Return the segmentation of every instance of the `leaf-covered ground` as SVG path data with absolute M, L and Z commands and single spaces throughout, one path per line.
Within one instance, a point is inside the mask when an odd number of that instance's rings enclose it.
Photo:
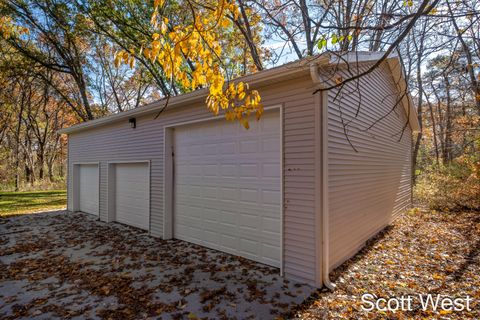
M 145 232 L 116 224 L 107 224 L 93 220 L 93 216 L 82 214 L 67 214 L 63 211 L 43 214 L 23 215 L 0 218 L 0 318 L 89 318 L 122 319 L 161 318 L 259 319 L 289 318 L 302 319 L 480 319 L 480 212 L 436 212 L 417 210 L 404 215 L 390 227 L 369 242 L 361 252 L 332 273 L 332 277 L 337 286 L 336 292 L 318 291 L 304 301 L 315 289 L 281 279 L 276 270 L 253 262 L 180 241 L 164 241 L 147 236 Z M 438 294 L 454 297 L 472 297 L 471 311 L 457 312 L 422 310 L 417 302 L 413 304 L 414 310 L 406 312 L 367 312 L 362 310 L 361 296 L 366 293 L 388 298 L 424 294 Z
M 292 318 L 303 319 L 480 319 L 480 212 L 439 212 L 423 210 L 414 210 L 396 220 L 394 224 L 369 242 L 359 254 L 334 271 L 331 275 L 338 288 L 333 292 L 320 291 L 291 313 Z M 417 294 L 439 294 L 443 297 L 469 297 L 473 300 L 470 305 L 471 311 L 433 311 L 431 306 L 424 312 Z M 378 311 L 367 312 L 362 310 L 362 305 L 366 307 L 371 306 L 362 302 L 361 296 L 366 293 L 374 294 L 379 297 L 390 298 L 412 295 L 411 311 L 382 312 Z M 395 301 L 390 306 L 395 310 Z
M 151 237 L 144 231 L 113 223 L 109 224 L 97 221 L 89 214 L 56 212 L 0 217 L 0 319 L 50 319 L 54 318 L 153 319 L 268 319 L 278 317 L 289 312 L 293 306 L 302 302 L 315 291 L 312 287 L 292 282 L 279 277 L 278 270 L 252 261 L 177 240 L 163 240 Z
M 66 190 L 49 190 L 47 191 L 38 191 L 16 192 L 0 192 L 0 216 L 4 216 L 49 210 L 58 209 L 62 209 L 66 207 Z

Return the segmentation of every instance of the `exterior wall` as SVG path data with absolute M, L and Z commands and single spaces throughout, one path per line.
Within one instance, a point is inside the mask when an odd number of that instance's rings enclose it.
M 282 105 L 283 118 L 284 208 L 283 238 L 284 272 L 287 277 L 314 284 L 317 272 L 315 240 L 315 193 L 315 167 L 314 150 L 315 116 L 313 86 L 309 75 L 305 75 L 300 78 L 292 79 L 273 84 L 267 87 L 259 87 L 264 107 Z M 107 161 L 120 161 L 151 160 L 151 235 L 163 237 L 164 196 L 164 126 L 172 124 L 210 117 L 203 102 L 188 107 L 171 108 L 163 113 L 155 120 L 155 114 L 137 118 L 137 129 L 131 129 L 127 120 L 69 134 L 69 151 L 68 208 L 72 209 L 72 173 L 73 163 L 100 161 L 100 220 L 107 221 L 107 178 L 108 168 Z
M 328 96 L 329 111 L 328 126 L 328 172 L 329 194 L 330 260 L 331 268 L 337 266 L 357 252 L 367 240 L 391 222 L 398 214 L 411 205 L 411 130 L 409 126 L 404 128 L 407 120 L 405 111 L 400 104 L 389 114 L 390 110 L 395 106 L 398 98 L 398 90 L 387 65 L 384 65 L 362 78 L 358 87 L 355 81 L 345 86 L 337 97 L 337 90 L 330 90 Z M 386 117 L 369 129 L 367 128 L 382 116 Z M 357 151 L 354 150 L 347 140 L 347 136 Z M 360 103 L 359 114 L 355 115 Z M 360 96 L 357 88 L 362 88 Z M 345 134 L 344 123 L 347 129 Z

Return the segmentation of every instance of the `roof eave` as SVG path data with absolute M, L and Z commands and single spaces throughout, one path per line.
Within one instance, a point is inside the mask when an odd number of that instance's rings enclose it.
M 365 62 L 374 61 L 380 59 L 384 53 L 375 52 L 371 53 L 356 53 L 348 54 L 339 61 L 335 59 L 335 55 L 325 54 L 307 58 L 293 62 L 274 68 L 266 70 L 234 79 L 235 82 L 243 81 L 248 83 L 252 86 L 260 86 L 282 78 L 291 78 L 298 75 L 311 73 L 311 66 L 314 65 L 318 67 L 328 64 L 355 62 Z M 70 127 L 58 130 L 58 134 L 69 134 L 135 117 L 157 113 L 165 107 L 166 99 L 162 99 L 141 107 L 120 113 L 89 121 L 74 125 Z M 406 92 L 401 102 L 409 118 L 409 122 L 413 132 L 418 132 L 420 129 L 416 111 L 409 92 L 407 91 L 405 78 L 397 56 L 393 55 L 386 58 L 393 76 L 396 80 L 399 92 Z M 208 89 L 201 89 L 192 92 L 172 97 L 168 101 L 168 109 L 191 104 L 205 99 L 208 94 Z
M 418 119 L 418 114 L 413 102 L 411 95 L 407 87 L 407 83 L 405 77 L 403 69 L 401 66 L 399 58 L 397 56 L 393 56 L 386 59 L 391 72 L 400 94 L 402 94 L 402 97 L 399 103 L 402 105 L 408 118 L 408 121 L 411 128 L 412 132 L 420 132 L 420 125 Z
M 289 78 L 303 73 L 308 74 L 310 64 L 324 62 L 324 59 L 319 59 L 320 56 L 293 62 L 279 67 L 270 69 L 249 75 L 244 76 L 234 79 L 235 82 L 242 81 L 247 83 L 251 86 L 259 86 L 280 78 Z M 57 131 L 60 134 L 70 134 L 90 128 L 96 127 L 134 117 L 142 116 L 158 112 L 165 107 L 166 98 L 141 107 L 116 114 L 89 121 L 74 125 L 70 127 L 61 129 Z M 190 104 L 205 99 L 208 94 L 208 89 L 200 89 L 192 92 L 176 96 L 170 98 L 168 102 L 168 109 Z

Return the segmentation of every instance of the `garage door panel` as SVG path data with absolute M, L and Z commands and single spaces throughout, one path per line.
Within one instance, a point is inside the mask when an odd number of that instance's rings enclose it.
M 238 174 L 238 167 L 234 164 L 221 164 L 220 167 L 220 175 L 226 178 L 233 178 L 237 176 Z
M 117 192 L 121 195 L 122 199 L 119 199 L 119 202 L 126 205 L 129 205 L 130 201 L 133 201 L 132 205 L 145 207 L 147 206 L 146 202 L 148 201 L 148 197 L 144 196 L 146 192 L 144 187 L 142 191 L 141 191 L 125 188 L 119 188 Z
M 234 235 L 236 232 L 237 226 L 234 224 L 229 223 L 224 221 L 221 221 L 219 224 L 224 231 L 226 231 L 222 234 L 225 235 L 227 237 L 232 237 L 229 235 Z
M 207 200 L 216 200 L 218 197 L 218 188 L 205 186 L 199 190 L 201 194 L 201 197 Z
M 83 212 L 92 214 L 98 216 L 99 214 L 99 170 L 97 164 L 83 164 L 79 166 L 79 170 L 78 174 L 79 182 L 79 210 Z
M 281 161 L 280 125 L 278 112 L 267 112 L 261 121 L 253 123 L 250 130 L 243 129 L 240 125 L 221 121 L 210 123 L 201 123 L 175 129 L 174 142 L 175 155 L 174 160 L 175 171 L 174 194 L 174 237 L 276 266 L 280 266 L 281 222 L 281 198 L 280 194 L 281 178 Z
M 265 178 L 269 178 L 278 179 L 278 173 L 280 170 L 280 166 L 276 163 L 262 163 L 262 176 L 265 180 Z
M 203 147 L 202 154 L 217 154 L 218 152 L 218 145 L 216 144 L 205 144 Z
M 258 202 L 259 198 L 259 193 L 258 189 L 250 188 L 252 189 L 241 189 L 240 192 L 240 199 L 241 201 L 254 202 Z
M 213 188 L 217 187 L 219 188 L 240 190 L 241 189 L 246 189 L 254 187 L 258 189 L 265 190 L 278 190 L 281 188 L 273 184 L 279 184 L 281 180 L 267 177 L 263 177 L 260 181 L 258 178 L 240 176 L 235 178 L 233 177 L 223 177 L 225 178 L 217 177 L 193 177 L 184 176 L 176 178 L 176 185 L 181 188 L 185 188 L 187 186 L 210 187 Z
M 117 213 L 121 220 L 122 219 L 126 217 L 124 216 L 130 216 L 123 213 L 126 211 L 129 211 L 133 212 L 140 211 L 140 212 L 148 210 L 148 206 L 145 204 L 139 205 L 141 204 L 135 204 L 121 203 L 117 203 Z M 128 201 L 129 199 L 133 200 L 137 200 L 134 198 L 124 198 Z M 138 216 L 140 215 L 134 214 L 132 215 L 134 216 Z
M 276 232 L 280 229 L 281 225 L 278 219 L 272 218 L 263 217 L 262 220 L 262 228 L 266 233 L 271 232 L 272 236 L 276 236 Z
M 252 259 L 256 256 L 258 255 L 259 247 L 260 243 L 257 241 L 252 240 L 244 238 L 240 238 L 240 248 L 241 252 L 251 257 L 249 258 Z
M 265 153 L 269 153 L 278 154 L 281 150 L 280 151 L 280 146 L 277 142 L 277 139 L 274 137 L 270 138 L 268 138 L 263 140 L 262 143 L 262 149 L 261 151 Z
M 239 245 L 238 244 L 239 241 L 237 237 L 225 235 L 222 235 L 221 239 L 221 243 L 224 251 L 235 252 L 236 248 L 238 248 Z
M 251 203 L 247 203 L 240 206 L 238 205 L 238 201 L 228 200 L 219 200 L 214 201 L 202 198 L 194 198 L 183 196 L 184 202 L 180 203 L 181 198 L 176 200 L 175 216 L 184 214 L 194 216 L 202 216 L 206 213 L 203 213 L 204 210 L 215 209 L 220 211 L 218 212 L 229 212 L 236 215 L 246 214 L 249 215 L 259 215 L 259 206 Z M 278 219 L 279 212 L 279 207 L 276 205 L 262 205 L 261 216 L 264 217 L 269 217 L 274 219 Z M 188 201 L 195 201 L 190 205 L 185 202 Z
M 220 149 L 219 154 L 222 155 L 230 155 L 234 153 L 235 153 L 235 143 L 220 143 Z
M 262 190 L 260 194 L 262 199 L 263 204 L 267 204 L 276 205 L 281 201 L 281 194 L 280 190 Z
M 240 153 L 243 154 L 256 153 L 259 149 L 259 142 L 257 141 L 240 141 Z
M 150 212 L 149 195 L 150 190 L 149 183 L 149 168 L 148 163 L 120 163 L 115 165 L 115 220 L 122 223 L 147 230 L 149 229 Z
M 262 251 L 263 255 L 267 261 L 270 260 L 270 263 L 267 264 L 274 264 L 275 262 L 278 258 L 277 257 L 281 254 L 280 250 L 278 246 L 271 246 L 263 244 L 262 247 Z

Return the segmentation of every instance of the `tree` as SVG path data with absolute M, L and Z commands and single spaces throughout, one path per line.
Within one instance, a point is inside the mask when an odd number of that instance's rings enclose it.
M 90 58 L 93 72 L 91 90 L 98 95 L 99 110 L 108 110 L 112 112 L 121 112 L 138 107 L 153 100 L 158 99 L 160 95 L 156 94 L 157 88 L 151 75 L 145 67 L 139 66 L 132 70 L 128 67 L 115 67 L 113 62 L 114 58 L 115 50 L 108 42 L 101 38 L 96 40 L 93 50 L 93 54 Z
M 156 63 L 166 76 L 170 88 L 175 88 L 176 82 L 183 88 L 193 90 L 204 87 L 208 87 L 207 108 L 216 115 L 223 109 L 227 120 L 238 120 L 248 129 L 250 114 L 255 114 L 258 119 L 263 112 L 258 91 L 250 89 L 248 85 L 242 82 L 236 84 L 231 82 L 227 63 L 222 58 L 222 49 L 221 40 L 222 30 L 232 27 L 232 20 L 237 20 L 241 12 L 234 2 L 223 0 L 214 0 L 201 3 L 188 0 L 179 2 L 155 1 L 151 19 L 151 23 L 155 31 L 149 41 L 138 48 L 132 48 L 118 52 L 115 60 L 117 65 L 123 63 L 133 65 L 136 57 L 141 55 L 152 63 Z M 186 8 L 180 19 L 176 13 L 175 6 L 181 6 Z M 172 93 L 168 91 L 165 108 Z
M 78 94 L 72 97 L 52 83 L 52 87 L 58 92 L 82 120 L 89 120 L 95 117 L 92 111 L 91 104 L 87 89 L 86 67 L 87 63 L 86 56 L 88 49 L 88 38 L 81 26 L 82 19 L 68 1 L 62 0 L 6 0 L 4 7 L 4 11 L 30 31 L 28 37 L 8 37 L 8 43 L 27 59 L 43 67 L 60 73 L 72 79 Z

